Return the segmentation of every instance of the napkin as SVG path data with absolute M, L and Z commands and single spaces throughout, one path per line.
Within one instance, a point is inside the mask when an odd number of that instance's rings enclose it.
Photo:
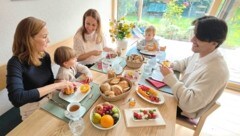
M 152 79 L 149 78 L 145 80 L 147 81 L 151 84 L 158 89 L 165 86 L 166 84 L 163 82 Z

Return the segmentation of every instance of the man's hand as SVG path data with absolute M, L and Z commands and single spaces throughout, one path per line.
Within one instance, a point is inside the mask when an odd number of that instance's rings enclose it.
M 172 69 L 166 66 L 161 64 L 160 67 L 160 71 L 164 77 L 169 74 L 172 73 L 174 73 Z

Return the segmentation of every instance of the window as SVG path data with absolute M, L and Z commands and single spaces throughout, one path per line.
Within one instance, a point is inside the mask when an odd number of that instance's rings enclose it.
M 198 17 L 208 14 L 213 15 L 226 20 L 228 24 L 229 29 L 228 36 L 225 42 L 221 47 L 221 51 L 222 51 L 228 63 L 230 70 L 230 81 L 233 83 L 238 85 L 238 89 L 240 89 L 240 62 L 235 60 L 240 57 L 235 55 L 240 54 L 240 1 L 238 0 L 118 0 L 117 5 L 117 14 L 118 18 L 124 16 L 129 21 L 135 22 L 138 27 L 143 31 L 147 25 L 154 25 L 157 29 L 157 35 L 166 38 L 164 39 L 169 39 L 181 41 L 188 41 L 191 37 L 191 29 L 190 25 L 192 21 Z

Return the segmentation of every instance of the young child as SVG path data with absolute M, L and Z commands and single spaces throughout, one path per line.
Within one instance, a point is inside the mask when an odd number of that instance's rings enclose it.
M 137 45 L 137 49 L 140 50 L 156 51 L 160 50 L 159 49 L 159 44 L 155 38 L 154 38 L 156 31 L 155 27 L 154 26 L 150 26 L 146 28 L 145 33 L 145 39 L 141 40 Z
M 88 83 L 92 81 L 92 74 L 90 70 L 85 66 L 77 62 L 77 58 L 75 52 L 72 48 L 64 46 L 60 46 L 62 47 L 57 48 L 54 54 L 54 60 L 56 64 L 60 65 L 56 78 L 58 80 L 65 80 L 75 82 L 75 81 L 79 82 L 83 82 Z M 74 77 L 78 74 L 81 74 L 78 78 Z

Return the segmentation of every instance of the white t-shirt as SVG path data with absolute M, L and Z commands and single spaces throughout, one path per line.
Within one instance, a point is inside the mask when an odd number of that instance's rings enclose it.
M 74 42 L 73 47 L 76 52 L 77 56 L 78 56 L 85 53 L 95 50 L 103 51 L 103 47 L 104 49 L 106 46 L 106 40 L 104 36 L 101 38 L 103 38 L 101 43 L 97 44 L 96 42 L 96 38 L 97 36 L 96 32 L 94 32 L 91 34 L 85 34 L 86 42 L 83 41 L 83 37 L 81 35 L 81 30 L 79 29 L 75 35 L 74 38 Z M 91 56 L 88 58 L 84 60 L 80 61 L 79 62 L 84 65 L 89 64 L 93 64 L 99 61 L 102 57 L 102 55 L 98 55 L 100 56 Z

